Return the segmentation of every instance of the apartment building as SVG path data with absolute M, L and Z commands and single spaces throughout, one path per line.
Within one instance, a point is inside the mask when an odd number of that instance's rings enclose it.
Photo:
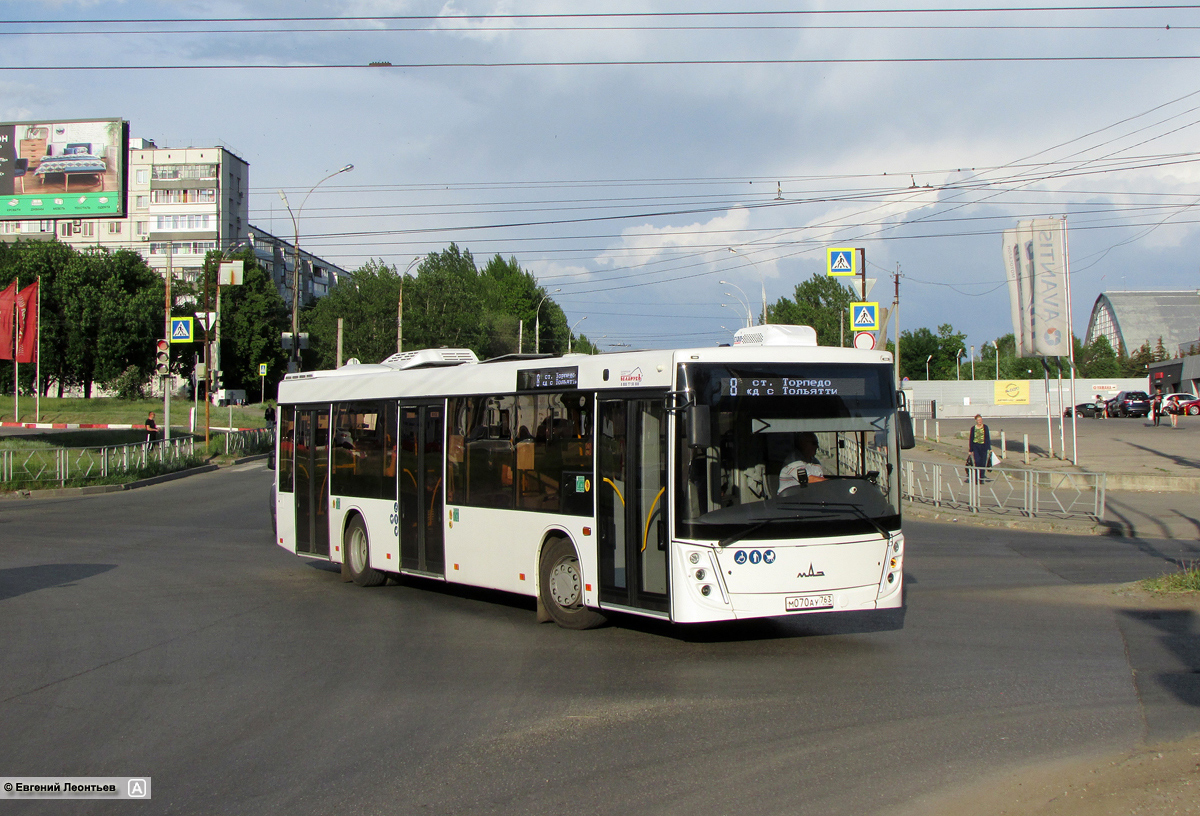
M 159 147 L 148 139 L 131 138 L 128 156 L 128 201 L 126 218 L 0 221 L 0 240 L 58 240 L 79 248 L 94 246 L 138 251 L 164 278 L 170 268 L 174 280 L 193 281 L 199 278 L 205 255 L 212 250 L 252 244 L 261 267 L 268 270 L 286 304 L 292 305 L 294 251 L 291 243 L 249 225 L 249 164 L 224 146 L 175 148 Z M 301 249 L 300 301 L 303 306 L 326 294 L 345 270 Z

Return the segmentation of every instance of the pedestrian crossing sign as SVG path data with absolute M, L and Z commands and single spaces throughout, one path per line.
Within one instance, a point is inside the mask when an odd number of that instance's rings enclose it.
M 171 337 L 170 339 L 172 343 L 190 343 L 194 342 L 193 324 L 193 317 L 171 317 Z
M 853 276 L 859 274 L 857 259 L 858 251 L 854 248 L 827 248 L 827 276 Z
M 854 302 L 850 304 L 851 325 L 852 331 L 875 331 L 879 329 L 878 320 L 878 302 Z

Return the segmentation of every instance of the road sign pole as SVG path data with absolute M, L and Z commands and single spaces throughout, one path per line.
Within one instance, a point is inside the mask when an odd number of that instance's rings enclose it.
M 172 337 L 172 328 L 171 315 L 173 305 L 172 301 L 173 255 L 173 241 L 168 238 L 167 266 L 165 280 L 165 337 L 167 341 L 168 357 L 169 362 L 170 345 Z M 168 369 L 162 380 L 164 388 L 164 405 L 163 414 L 164 440 L 170 441 L 171 435 L 171 376 L 168 363 Z

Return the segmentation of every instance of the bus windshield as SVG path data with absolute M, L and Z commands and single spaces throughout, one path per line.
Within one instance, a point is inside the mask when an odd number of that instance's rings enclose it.
M 680 410 L 678 454 L 676 534 L 683 538 L 717 541 L 724 546 L 743 539 L 803 538 L 899 529 L 899 470 L 897 465 L 896 404 L 890 364 L 757 363 L 749 364 L 687 364 L 679 372 Z

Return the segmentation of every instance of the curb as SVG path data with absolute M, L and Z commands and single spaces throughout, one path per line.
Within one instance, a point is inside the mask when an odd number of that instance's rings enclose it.
M 218 465 L 210 464 L 123 484 L 111 485 L 101 485 L 16 491 L 9 494 L 0 494 L 0 501 L 7 499 L 33 499 L 105 494 L 136 489 L 218 470 Z
M 903 516 L 929 522 L 948 524 L 955 523 L 969 526 L 1008 529 L 1059 534 L 1090 535 L 1123 535 L 1112 523 L 1086 520 L 1076 520 L 996 516 L 973 513 L 968 509 L 950 509 L 932 508 L 908 503 L 903 508 Z

